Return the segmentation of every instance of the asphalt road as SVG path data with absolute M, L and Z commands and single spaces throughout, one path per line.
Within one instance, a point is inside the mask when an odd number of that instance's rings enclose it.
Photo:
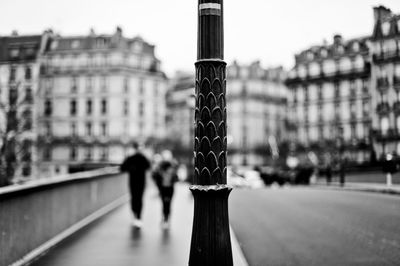
M 258 189 L 254 190 L 234 189 L 230 197 L 230 221 L 245 256 L 250 266 L 287 265 L 400 265 L 400 197 L 375 193 L 341 191 L 317 189 L 302 187 L 300 188 L 274 189 Z

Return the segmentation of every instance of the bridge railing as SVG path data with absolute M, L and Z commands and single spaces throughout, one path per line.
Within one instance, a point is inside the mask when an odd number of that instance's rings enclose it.
M 127 195 L 127 176 L 118 172 L 118 168 L 105 168 L 92 171 L 77 173 L 54 178 L 35 181 L 27 184 L 0 188 L 0 266 L 11 265 L 20 265 L 28 262 L 44 251 L 84 225 L 126 201 Z

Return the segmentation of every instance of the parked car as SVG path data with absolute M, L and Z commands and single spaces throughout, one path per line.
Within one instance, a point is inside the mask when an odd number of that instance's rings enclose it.
M 249 187 L 248 181 L 242 176 L 233 171 L 229 166 L 227 169 L 227 181 L 228 185 L 230 185 L 234 187 Z
M 260 174 L 258 171 L 252 170 L 248 170 L 244 172 L 244 177 L 248 184 L 250 188 L 261 188 L 265 186 L 263 181 L 260 176 Z

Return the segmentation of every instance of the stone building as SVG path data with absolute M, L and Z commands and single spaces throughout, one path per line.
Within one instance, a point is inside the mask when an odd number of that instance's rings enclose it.
M 295 146 L 313 150 L 319 153 L 327 151 L 344 153 L 345 157 L 354 162 L 362 162 L 369 161 L 371 153 L 371 139 L 370 130 L 372 117 L 371 116 L 370 75 L 371 68 L 369 52 L 370 37 L 362 37 L 344 41 L 340 35 L 335 35 L 332 43 L 313 46 L 295 55 L 295 65 L 289 73 L 286 83 L 289 89 L 288 106 L 288 120 L 292 130 L 288 133 Z
M 127 154 L 132 141 L 144 142 L 165 139 L 165 113 L 166 76 L 161 70 L 159 61 L 155 55 L 155 46 L 148 43 L 139 37 L 129 38 L 124 36 L 121 29 L 117 28 L 114 34 L 110 35 L 95 34 L 93 30 L 87 36 L 63 36 L 53 35 L 41 59 L 39 119 L 40 135 L 39 155 L 42 162 L 40 166 L 43 176 L 79 170 L 84 164 L 85 167 L 108 163 L 120 163 Z
M 374 8 L 374 29 L 373 29 L 371 50 L 372 58 L 372 68 L 371 75 L 373 119 L 374 146 L 378 158 L 382 158 L 384 153 L 393 152 L 400 154 L 400 14 L 394 15 L 389 8 L 381 6 Z
M 265 164 L 272 154 L 278 153 L 278 144 L 285 139 L 285 118 L 287 90 L 284 84 L 285 72 L 282 67 L 265 69 L 261 67 L 259 60 L 248 65 L 240 65 L 236 61 L 228 67 L 227 94 L 227 108 L 229 155 L 229 160 L 232 165 L 248 165 L 252 166 Z
M 14 176 L 14 180 L 8 180 L 12 182 L 17 182 L 37 177 L 37 168 L 38 162 L 36 145 L 38 124 L 36 106 L 38 100 L 37 96 L 39 89 L 39 81 L 40 57 L 43 53 L 46 47 L 48 40 L 48 34 L 19 36 L 15 31 L 11 36 L 0 37 L 0 135 L 1 159 L 0 166 L 2 171 L 6 169 L 6 165 L 15 164 L 15 174 L 6 173 L 7 177 Z

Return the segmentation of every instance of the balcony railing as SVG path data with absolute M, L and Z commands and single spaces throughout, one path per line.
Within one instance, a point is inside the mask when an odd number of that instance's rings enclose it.
M 389 128 L 386 132 L 382 132 L 381 130 L 373 130 L 372 133 L 373 138 L 377 140 L 378 141 L 385 141 L 396 140 L 400 140 L 400 133 L 398 129 L 393 128 Z
M 377 81 L 377 89 L 380 91 L 386 91 L 389 87 L 389 82 L 388 78 L 378 78 Z
M 390 51 L 383 53 L 384 52 L 377 54 L 373 54 L 373 61 L 378 63 L 383 61 L 398 60 L 400 57 L 400 50 L 396 50 L 398 51 Z
M 377 105 L 376 110 L 378 114 L 386 114 L 390 112 L 390 107 L 388 103 L 386 102 L 382 102 Z
M 329 80 L 333 81 L 338 78 L 347 78 L 351 79 L 363 77 L 368 77 L 370 72 L 370 65 L 367 63 L 364 67 L 358 68 L 354 68 L 347 70 L 341 70 L 330 72 L 321 71 L 318 75 L 307 75 L 304 77 L 298 77 L 289 78 L 286 80 L 286 84 L 294 84 L 298 82 L 307 81 L 314 81 L 325 80 L 323 81 Z

